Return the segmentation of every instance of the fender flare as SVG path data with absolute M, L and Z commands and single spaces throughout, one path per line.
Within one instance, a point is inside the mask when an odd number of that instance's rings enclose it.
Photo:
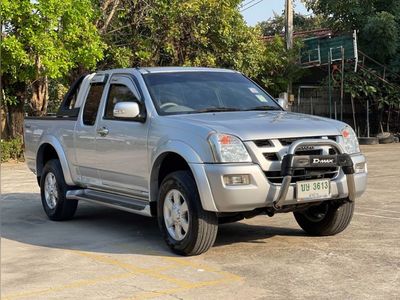
M 47 135 L 42 138 L 39 144 L 38 150 L 36 156 L 36 172 L 37 176 L 41 176 L 41 175 L 44 165 L 41 164 L 41 160 L 39 160 L 39 156 L 44 146 L 47 144 L 53 147 L 55 150 L 58 156 L 62 169 L 65 181 L 68 185 L 75 185 L 74 181 L 72 179 L 70 168 L 68 164 L 66 155 L 60 142 L 56 137 L 49 135 Z
M 216 205 L 215 205 L 205 172 L 199 172 L 199 168 L 196 166 L 201 166 L 204 162 L 194 149 L 191 146 L 184 142 L 179 140 L 170 140 L 153 149 L 151 159 L 151 163 L 149 187 L 150 195 L 150 201 L 157 201 L 158 187 L 158 172 L 165 155 L 169 153 L 174 153 L 182 157 L 188 165 L 195 179 L 199 192 L 201 203 L 204 210 L 213 211 L 217 211 Z
M 177 140 L 168 140 L 157 147 L 153 149 L 151 160 L 151 165 L 153 169 L 153 167 L 155 162 L 163 153 L 170 152 L 176 153 L 184 158 L 188 164 L 193 163 L 204 163 L 200 157 L 194 149 L 189 145 L 183 141 Z

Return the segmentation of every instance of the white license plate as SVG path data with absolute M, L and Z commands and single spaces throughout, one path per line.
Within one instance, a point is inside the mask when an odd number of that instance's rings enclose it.
M 296 183 L 297 197 L 297 201 L 313 200 L 330 198 L 331 194 L 330 193 L 330 180 L 328 179 L 325 179 L 321 180 L 316 180 L 300 181 Z

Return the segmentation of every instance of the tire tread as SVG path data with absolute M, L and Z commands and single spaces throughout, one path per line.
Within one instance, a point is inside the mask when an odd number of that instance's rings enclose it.
M 335 235 L 341 232 L 347 228 L 351 221 L 354 211 L 354 202 L 346 202 L 338 207 L 331 206 L 325 218 L 318 222 L 311 221 L 304 216 L 304 214 L 297 212 L 294 213 L 295 218 L 299 225 L 303 230 L 309 234 L 313 235 L 322 236 L 328 236 Z
M 158 211 L 159 220 L 159 226 L 163 233 L 165 239 L 170 248 L 175 252 L 181 255 L 190 256 L 202 254 L 211 248 L 215 241 L 218 229 L 218 219 L 215 213 L 203 210 L 196 184 L 193 177 L 189 171 L 177 171 L 168 175 L 162 182 L 160 192 L 159 198 L 161 197 L 162 189 L 163 185 L 172 179 L 178 183 L 178 186 L 186 191 L 190 191 L 191 199 L 188 200 L 195 211 L 191 215 L 193 224 L 192 227 L 198 232 L 193 232 L 189 241 L 183 248 L 178 244 L 174 243 L 168 235 L 164 227 L 163 213 L 161 205 L 162 199 L 159 199 Z

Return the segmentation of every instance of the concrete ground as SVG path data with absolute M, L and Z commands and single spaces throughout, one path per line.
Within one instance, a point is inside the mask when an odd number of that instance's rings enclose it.
M 283 214 L 270 218 L 263 216 L 233 224 L 222 225 L 214 247 L 204 255 L 186 258 L 173 255 L 166 247 L 161 237 L 155 220 L 85 203 L 80 203 L 76 217 L 69 222 L 50 222 L 42 210 L 35 176 L 28 171 L 24 164 L 2 164 L 1 183 L 1 295 L 3 299 L 216 299 L 306 299 L 400 299 L 400 144 L 368 146 L 363 149 L 369 161 L 369 184 L 367 193 L 357 201 L 356 210 L 352 223 L 346 231 L 334 237 L 309 237 L 300 230 L 291 214 Z

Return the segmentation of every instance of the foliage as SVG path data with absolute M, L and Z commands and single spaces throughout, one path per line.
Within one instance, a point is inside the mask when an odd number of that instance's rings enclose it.
M 4 140 L 1 140 L 1 162 L 5 162 L 11 160 L 18 160 L 20 161 L 24 159 L 23 148 L 23 144 L 22 139 L 18 138 L 17 139 L 13 139 L 8 141 Z
M 302 31 L 306 31 L 325 27 L 325 23 L 323 18 L 319 16 L 306 16 L 299 13 L 295 13 L 293 17 L 293 24 L 295 32 Z M 263 36 L 273 36 L 277 34 L 283 34 L 285 27 L 285 18 L 284 14 L 280 14 L 274 13 L 274 16 L 265 21 L 260 22 L 259 25 L 261 29 Z
M 198 66 L 232 68 L 238 70 L 251 77 L 267 87 L 276 95 L 285 90 L 289 79 L 296 77 L 299 69 L 296 65 L 298 53 L 298 48 L 292 51 L 287 52 L 281 37 L 269 42 L 265 42 L 261 39 L 262 33 L 262 26 L 248 27 L 238 9 L 241 0 L 228 0 L 220 1 L 208 0 L 200 1 L 196 0 L 180 1 L 151 0 L 146 2 L 130 0 L 120 0 L 116 8 L 105 5 L 106 1 L 99 4 L 103 14 L 99 23 L 103 31 L 103 37 L 107 44 L 106 58 L 101 64 L 101 68 L 137 66 Z M 114 17 L 104 31 L 104 24 L 114 10 Z
M 247 27 L 237 8 L 241 0 L 227 0 L 221 1 L 207 0 L 203 1 L 193 0 L 184 1 L 176 0 L 167 1 L 163 0 L 152 0 L 145 2 L 141 1 L 121 0 L 112 22 L 108 24 L 108 29 L 103 35 L 108 46 L 106 60 L 102 66 L 106 67 L 115 66 L 166 66 L 170 65 L 224 67 L 239 69 L 249 75 L 258 74 L 259 56 L 263 47 L 262 43 L 259 38 L 260 34 L 259 29 Z M 106 10 L 102 19 L 106 19 L 110 11 Z
M 284 38 L 277 35 L 271 40 L 267 41 L 263 52 L 260 56 L 262 59 L 261 70 L 256 79 L 264 85 L 272 95 L 277 96 L 282 92 L 286 91 L 289 81 L 294 82 L 301 77 L 304 71 L 298 64 L 298 56 L 302 43 L 299 41 L 295 41 L 293 50 L 286 51 Z
M 4 26 L 4 37 L 1 45 L 2 55 L 2 73 L 10 77 L 12 81 L 21 81 L 30 82 L 39 77 L 46 76 L 53 78 L 59 78 L 66 75 L 72 69 L 82 65 L 88 68 L 94 68 L 102 56 L 103 45 L 95 27 L 92 23 L 95 17 L 95 12 L 90 1 L 86 0 L 40 0 L 35 2 L 27 0 L 14 1 L 10 0 L 3 0 L 1 14 Z
M 64 81 L 60 80 L 51 80 L 49 83 L 49 97 L 51 100 L 47 108 L 47 112 L 50 114 L 53 114 L 57 112 L 61 103 L 63 100 L 65 95 L 68 91 L 69 87 Z
M 364 71 L 360 70 L 361 74 L 353 72 L 349 69 L 345 71 L 344 82 L 344 89 L 346 93 L 350 94 L 352 98 L 359 99 L 371 98 L 375 96 L 379 88 L 376 85 L 376 80 L 373 80 L 372 76 Z
M 8 106 L 16 106 L 18 103 L 18 99 L 15 94 L 12 88 L 13 87 L 5 87 L 7 88 L 3 89 L 3 95 L 2 104 Z
M 40 0 L 36 1 L 24 0 L 15 1 L 11 0 L 3 0 L 0 17 L 3 22 L 3 35 L 1 44 L 2 62 L 1 73 L 4 85 L 11 85 L 15 83 L 24 83 L 27 89 L 18 92 L 29 98 L 28 105 L 32 113 L 40 115 L 46 113 L 48 93 L 48 79 L 65 77 L 72 69 L 80 67 L 94 69 L 97 63 L 103 56 L 103 50 L 104 46 L 93 22 L 97 15 L 95 10 L 90 0 Z
M 379 61 L 384 62 L 395 56 L 398 51 L 400 54 L 400 46 L 399 41 L 400 27 L 395 17 L 391 14 L 387 12 L 380 12 L 376 14 L 368 17 L 361 33 L 362 45 L 363 48 L 367 48 L 369 53 L 376 59 Z

